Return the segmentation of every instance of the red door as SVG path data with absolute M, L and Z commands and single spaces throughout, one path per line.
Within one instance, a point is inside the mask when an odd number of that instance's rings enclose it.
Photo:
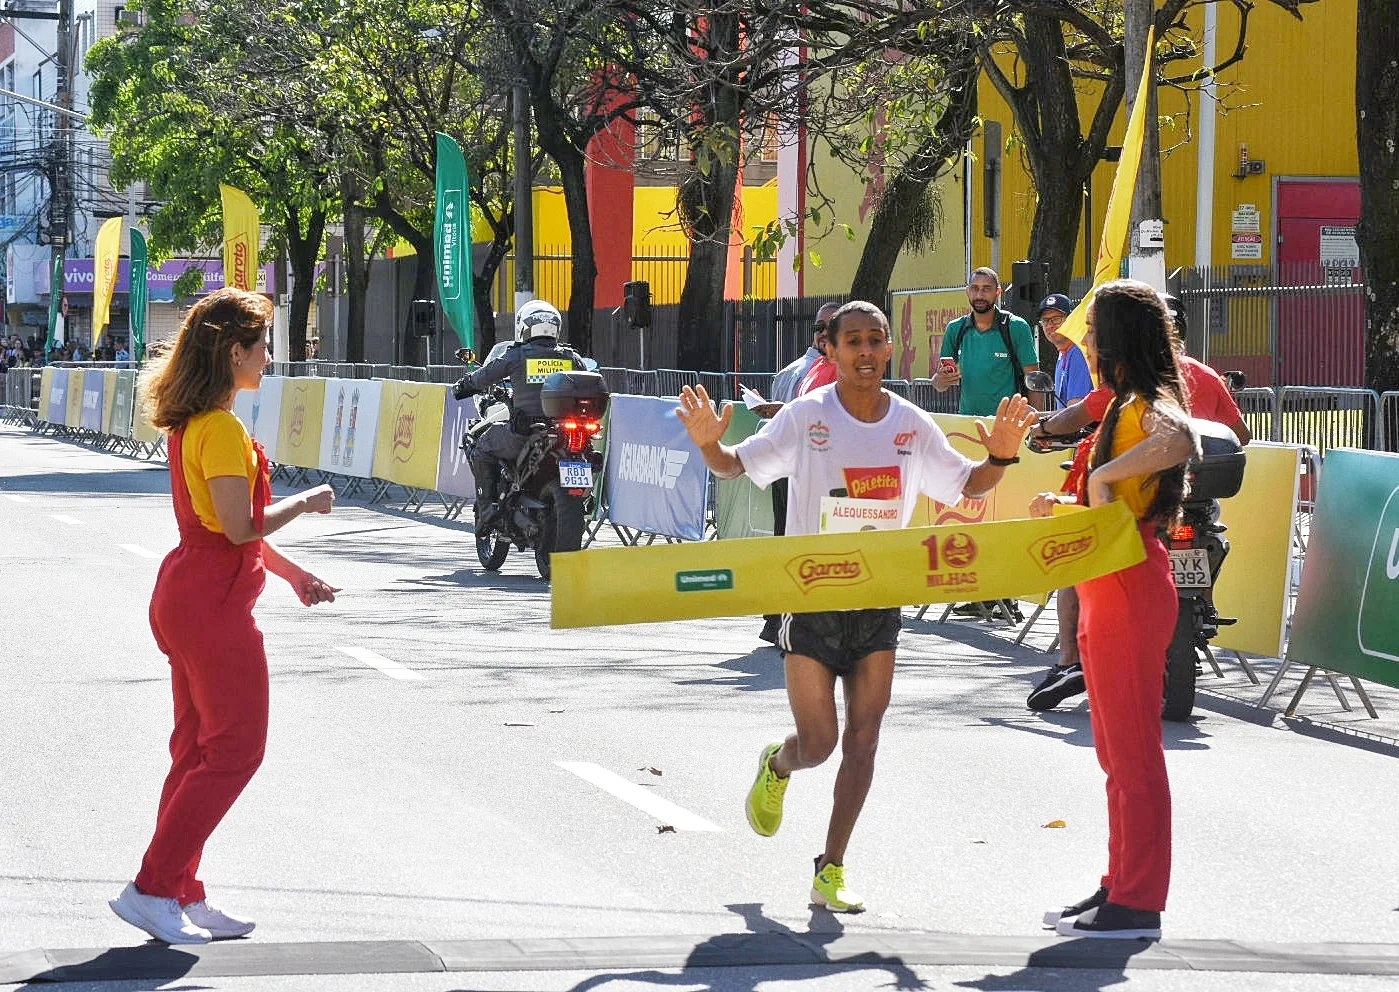
M 1289 295 L 1285 289 L 1278 305 L 1278 333 L 1280 385 L 1362 386 L 1364 381 L 1364 300 L 1361 291 L 1344 287 L 1359 280 L 1359 271 L 1343 260 L 1360 213 L 1359 185 L 1357 180 L 1279 180 L 1277 214 L 1279 282 L 1282 286 L 1317 287 Z

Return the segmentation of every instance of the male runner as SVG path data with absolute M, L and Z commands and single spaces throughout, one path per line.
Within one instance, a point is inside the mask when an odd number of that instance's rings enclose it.
M 761 488 L 784 476 L 790 480 L 786 535 L 816 534 L 824 513 L 854 499 L 886 501 L 895 513 L 879 516 L 890 528 L 908 525 L 921 492 L 947 504 L 987 494 L 1000 480 L 1037 415 L 1021 395 L 1001 400 L 992 430 L 976 424 L 989 458 L 975 464 L 954 450 L 930 415 L 880 385 L 892 353 L 887 318 L 874 304 L 854 300 L 840 308 L 827 326 L 838 370 L 837 381 L 790 402 L 755 435 L 732 447 L 719 442 L 731 419 L 731 407 L 717 416 L 705 389 L 683 389 L 678 413 L 715 476 L 731 479 L 745 473 Z M 765 746 L 747 804 L 748 822 L 759 835 L 772 836 L 781 823 L 785 791 L 792 771 L 821 765 L 841 743 L 842 753 L 824 851 L 816 859 L 811 901 L 834 912 L 862 912 L 864 902 L 846 887 L 842 865 L 851 834 L 870 786 L 881 720 L 889 701 L 901 613 L 897 607 L 783 615 L 778 643 L 785 655 L 786 686 L 797 729 L 786 740 Z M 839 732 L 834 691 L 837 677 L 843 680 L 846 715 L 844 737 Z

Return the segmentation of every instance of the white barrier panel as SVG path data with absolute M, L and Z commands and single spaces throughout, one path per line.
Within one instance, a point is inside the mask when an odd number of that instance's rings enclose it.
M 277 459 L 278 437 L 284 378 L 275 376 L 264 376 L 260 388 L 254 391 L 242 390 L 235 397 L 234 412 L 243 423 L 251 436 L 262 444 L 269 460 L 275 463 Z
M 375 445 L 383 384 L 381 380 L 361 380 L 327 379 L 326 383 L 320 446 L 319 467 L 322 471 L 367 479 L 373 475 Z

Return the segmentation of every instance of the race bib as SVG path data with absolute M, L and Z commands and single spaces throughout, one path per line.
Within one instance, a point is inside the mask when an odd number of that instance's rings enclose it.
M 858 498 L 825 496 L 821 501 L 819 533 L 834 533 L 900 529 L 902 525 L 903 500 L 864 499 Z
M 573 367 L 572 360 L 564 358 L 531 358 L 526 360 L 526 368 L 527 382 L 531 384 L 542 384 L 552 373 L 572 371 Z

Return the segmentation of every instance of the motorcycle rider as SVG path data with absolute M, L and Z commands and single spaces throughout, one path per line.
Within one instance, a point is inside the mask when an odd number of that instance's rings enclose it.
M 509 421 L 492 425 L 478 441 L 471 465 L 476 480 L 477 496 L 474 512 L 477 530 L 487 527 L 498 509 L 502 465 L 513 461 L 523 449 L 529 426 L 544 417 L 541 396 L 544 381 L 554 372 L 587 369 L 583 358 L 571 348 L 558 342 L 562 327 L 562 316 L 554 306 L 544 300 L 531 300 L 517 309 L 514 328 L 515 343 L 496 359 L 461 378 L 453 387 L 453 394 L 458 400 L 482 392 L 495 383 L 510 379 L 512 416 Z

